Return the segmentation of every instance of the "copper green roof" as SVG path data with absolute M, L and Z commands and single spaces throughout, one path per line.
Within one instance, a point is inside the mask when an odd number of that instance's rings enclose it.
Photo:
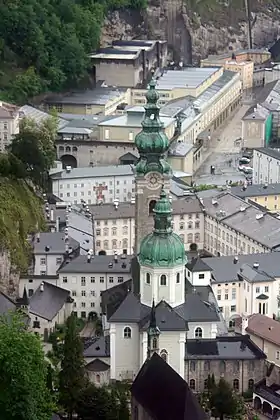
M 155 88 L 155 82 L 152 80 L 146 95 L 145 116 L 142 125 L 142 131 L 135 136 L 135 143 L 140 156 L 139 160 L 136 166 L 136 173 L 139 175 L 144 175 L 149 172 L 156 171 L 165 174 L 171 174 L 172 172 L 171 167 L 165 159 L 165 156 L 169 146 L 169 141 L 164 130 L 163 125 L 160 119 L 159 114 L 160 107 L 156 104 L 159 98 L 159 95 Z
M 184 244 L 178 235 L 173 232 L 172 227 L 172 211 L 170 202 L 164 190 L 161 190 L 160 198 L 154 209 L 154 231 L 143 239 L 141 243 L 139 257 L 140 264 L 145 265 L 150 265 L 156 267 L 171 267 L 187 263 L 185 253 Z

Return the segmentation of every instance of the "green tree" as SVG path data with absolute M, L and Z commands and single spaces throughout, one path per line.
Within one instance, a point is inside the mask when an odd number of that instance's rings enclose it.
M 56 156 L 55 144 L 55 140 L 57 128 L 57 117 L 50 117 L 37 124 L 33 119 L 25 118 L 21 121 L 19 134 L 15 135 L 9 148 L 10 153 L 19 161 L 22 162 L 22 166 L 28 176 L 32 179 L 34 183 L 44 188 L 47 175 L 49 170 L 53 164 Z
M 119 396 L 119 419 L 122 420 L 129 420 L 130 418 L 130 414 L 128 406 L 128 398 L 126 394 L 125 393 L 121 393 Z
M 28 99 L 33 97 L 39 94 L 43 91 L 45 87 L 45 83 L 43 81 L 37 73 L 34 67 L 30 67 L 24 72 L 17 75 L 14 80 L 10 83 L 9 90 L 9 94 L 12 101 L 15 101 L 23 105 Z
M 0 414 L 1 420 L 49 420 L 51 416 L 52 408 L 50 393 L 46 385 L 46 381 L 47 367 L 44 359 L 44 355 L 39 338 L 26 330 L 23 315 L 18 313 L 12 313 L 7 316 L 0 317 Z
M 210 401 L 210 406 L 212 410 L 212 414 L 217 417 L 218 417 L 222 420 L 227 416 L 229 416 L 232 418 L 237 418 L 244 407 L 242 407 L 242 403 L 239 397 L 235 394 L 230 386 L 224 379 L 220 379 L 219 383 L 215 386 L 213 388 L 209 397 Z
M 81 420 L 123 420 L 123 418 L 119 416 L 119 406 L 117 398 L 115 392 L 110 391 L 105 387 L 98 387 L 98 389 L 95 385 L 91 384 L 81 392 L 77 407 L 77 414 Z
M 65 409 L 70 420 L 72 420 L 74 412 L 77 410 L 77 405 L 80 395 L 80 394 L 86 385 L 86 381 L 84 369 L 83 345 L 78 332 L 76 318 L 73 313 L 66 321 L 66 330 L 64 343 L 63 356 L 61 364 L 61 370 L 59 376 L 59 382 L 60 402 Z

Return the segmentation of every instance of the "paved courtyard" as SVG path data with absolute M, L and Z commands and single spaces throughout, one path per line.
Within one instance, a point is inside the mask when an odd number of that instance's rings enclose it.
M 241 156 L 241 142 L 235 141 L 241 137 L 241 119 L 249 107 L 243 105 L 221 129 L 213 134 L 212 142 L 212 146 L 209 151 L 209 155 L 197 172 L 194 180 L 197 185 L 204 184 L 225 185 L 228 181 L 236 182 L 243 181 L 245 178 L 244 174 L 238 170 L 239 163 L 239 159 Z M 210 169 L 211 165 L 215 166 L 215 175 L 210 175 Z

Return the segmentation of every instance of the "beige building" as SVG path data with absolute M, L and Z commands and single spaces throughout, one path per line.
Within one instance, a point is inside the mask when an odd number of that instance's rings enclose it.
M 263 213 L 261 210 L 239 198 L 234 196 L 228 192 L 224 192 L 212 198 L 202 199 L 205 210 L 205 249 L 214 255 L 227 255 L 250 254 L 265 252 L 270 252 L 279 250 L 280 244 L 279 234 L 280 228 L 280 220 L 267 213 Z
M 280 183 L 280 153 L 279 149 L 275 149 L 262 147 L 263 148 L 258 148 L 254 149 L 253 154 L 253 184 L 265 184 Z
M 42 105 L 45 111 L 50 111 L 54 109 L 59 113 L 71 114 L 90 115 L 100 114 L 109 115 L 114 114 L 119 106 L 130 104 L 130 89 L 124 88 L 108 87 L 104 86 L 89 90 L 76 92 L 74 93 L 53 95 L 46 98 Z
M 257 105 L 250 108 L 245 114 L 242 119 L 242 132 L 241 136 L 242 140 L 242 147 L 250 149 L 258 147 L 262 147 L 266 146 L 267 140 L 266 135 L 267 137 L 266 128 L 269 123 L 272 117 L 270 111 L 261 105 Z
M 132 254 L 135 242 L 135 203 L 120 203 L 116 205 L 89 206 L 94 220 L 94 224 L 96 253 L 104 251 L 108 254 L 112 254 L 116 251 L 120 253 Z M 172 204 L 173 210 L 173 215 L 174 231 L 179 234 L 185 245 L 185 249 L 189 251 L 192 244 L 196 244 L 196 248 L 203 249 L 204 237 L 204 217 L 199 200 L 193 197 L 189 197 L 184 200 L 174 200 Z
M 112 46 L 101 49 L 95 53 L 89 54 L 93 68 L 93 75 L 96 81 L 105 81 L 106 85 L 117 86 L 123 86 L 134 87 L 140 83 L 145 82 L 151 71 L 160 68 L 165 67 L 167 63 L 167 41 L 139 40 L 134 40 L 128 41 L 123 40 L 119 41 L 113 41 Z
M 14 105 L 4 102 L 0 102 L 0 152 L 4 152 L 7 147 L 10 143 L 14 135 L 19 133 L 19 112 L 18 108 Z
M 157 88 L 160 98 L 158 103 L 161 107 L 169 102 L 169 101 L 188 96 L 196 98 L 222 76 L 224 70 L 217 68 L 204 68 L 206 69 L 189 67 L 178 70 L 164 70 L 157 78 Z M 131 101 L 133 105 L 144 105 L 146 101 L 145 97 L 147 90 L 145 89 L 132 89 L 131 94 Z

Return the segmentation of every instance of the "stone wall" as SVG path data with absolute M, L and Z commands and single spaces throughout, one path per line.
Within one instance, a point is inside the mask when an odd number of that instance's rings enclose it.
M 0 291 L 10 296 L 10 297 L 14 297 L 18 296 L 19 277 L 19 273 L 12 267 L 9 252 L 6 250 L 1 250 L 0 253 Z

